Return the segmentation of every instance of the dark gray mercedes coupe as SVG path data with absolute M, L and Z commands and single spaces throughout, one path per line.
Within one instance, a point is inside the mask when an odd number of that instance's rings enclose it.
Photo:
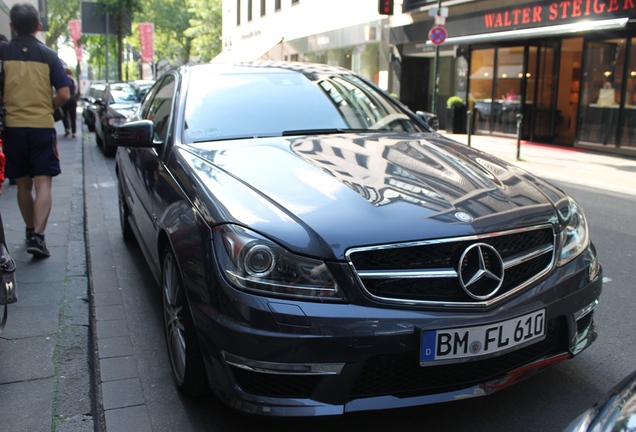
M 316 64 L 258 62 L 186 66 L 165 73 L 148 93 L 133 120 L 117 129 L 115 136 L 121 227 L 124 238 L 138 242 L 161 289 L 167 346 L 176 385 L 188 396 L 213 391 L 224 403 L 242 412 L 275 416 L 311 416 L 412 406 L 486 395 L 524 379 L 546 367 L 579 354 L 597 338 L 593 313 L 602 289 L 602 272 L 583 211 L 574 199 L 552 185 L 504 161 L 447 139 L 431 130 L 422 119 L 368 81 L 345 69 Z

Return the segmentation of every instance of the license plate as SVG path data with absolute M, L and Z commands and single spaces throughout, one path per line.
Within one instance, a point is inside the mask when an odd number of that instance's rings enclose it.
M 421 344 L 420 365 L 425 366 L 435 364 L 458 362 L 467 359 L 474 359 L 518 348 L 544 339 L 546 328 L 546 310 L 543 309 L 523 316 L 496 323 L 478 326 L 438 330 L 424 330 L 421 334 Z

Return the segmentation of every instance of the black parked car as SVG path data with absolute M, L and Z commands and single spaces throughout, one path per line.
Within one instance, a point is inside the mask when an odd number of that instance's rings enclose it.
M 633 372 L 612 388 L 604 397 L 574 420 L 565 430 L 565 432 L 627 432 L 636 430 L 636 371 Z
M 97 108 L 95 114 L 94 129 L 96 142 L 102 149 L 105 155 L 110 156 L 115 155 L 116 147 L 113 141 L 113 134 L 116 127 L 124 123 L 128 117 L 132 115 L 149 89 L 152 85 L 154 81 L 133 81 L 131 82 L 122 82 L 110 83 L 106 85 L 102 94 L 94 103 Z
M 504 161 L 435 134 L 417 115 L 364 79 L 344 69 L 311 63 L 252 63 L 185 66 L 165 74 L 150 91 L 133 120 L 116 131 L 116 159 L 121 227 L 124 239 L 137 240 L 161 289 L 168 351 L 176 385 L 189 396 L 213 390 L 223 402 L 240 411 L 272 416 L 313 416 L 427 404 L 489 394 L 583 351 L 597 338 L 593 312 L 602 289 L 602 272 L 581 206 L 563 191 Z
M 84 102 L 82 114 L 84 122 L 90 132 L 95 132 L 95 120 L 98 107 L 95 102 L 101 98 L 106 85 L 105 83 L 94 82 L 96 83 L 91 83 L 84 95 L 81 98 Z

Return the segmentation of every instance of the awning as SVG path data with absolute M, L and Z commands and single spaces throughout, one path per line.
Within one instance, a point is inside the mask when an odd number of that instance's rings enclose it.
M 239 47 L 230 50 L 224 51 L 211 60 L 211 63 L 230 62 L 252 61 L 261 59 L 267 57 L 264 59 L 272 59 L 265 56 L 277 46 L 283 42 L 283 39 L 279 39 L 273 40 L 261 40 L 250 43 L 246 43 Z
M 629 17 L 596 21 L 586 21 L 568 24 L 498 32 L 454 37 L 447 38 L 443 44 L 473 44 L 504 41 L 537 38 L 535 37 L 574 35 L 588 31 L 615 30 L 624 28 L 629 20 Z M 434 45 L 429 39 L 426 45 Z

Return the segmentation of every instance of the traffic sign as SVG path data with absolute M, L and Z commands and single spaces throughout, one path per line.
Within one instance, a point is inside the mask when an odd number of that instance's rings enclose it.
M 435 26 L 430 30 L 429 35 L 429 40 L 435 45 L 439 45 L 443 43 L 446 39 L 447 37 L 447 32 L 444 26 Z

